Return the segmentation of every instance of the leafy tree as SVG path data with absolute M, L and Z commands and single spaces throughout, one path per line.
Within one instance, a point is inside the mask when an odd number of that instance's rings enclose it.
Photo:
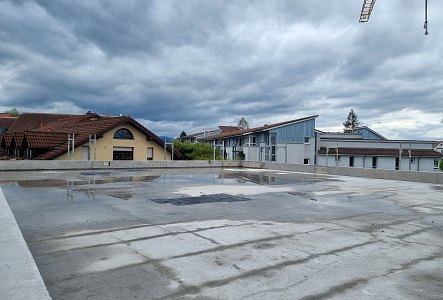
M 213 158 L 214 149 L 211 145 L 200 142 L 194 143 L 186 142 L 182 142 L 176 141 L 173 148 L 182 154 L 184 160 L 212 160 Z M 221 159 L 219 152 L 220 151 L 216 151 L 216 159 Z
M 9 111 L 6 111 L 6 113 L 7 113 L 12 117 L 19 117 L 20 115 L 20 113 L 16 110 L 18 109 L 14 108 Z
M 181 138 L 185 136 L 186 136 L 188 135 L 184 132 L 186 131 L 182 131 L 180 135 L 180 139 Z
M 244 117 L 241 117 L 239 121 L 237 126 L 241 129 L 243 130 L 244 129 L 249 129 L 249 124 Z
M 345 133 L 350 132 L 352 132 L 353 129 L 359 126 L 360 122 L 356 114 L 353 109 L 351 109 L 348 114 L 347 118 L 345 122 L 343 122 L 344 130 Z
M 442 158 L 439 162 L 439 168 L 442 172 L 443 170 L 443 160 Z

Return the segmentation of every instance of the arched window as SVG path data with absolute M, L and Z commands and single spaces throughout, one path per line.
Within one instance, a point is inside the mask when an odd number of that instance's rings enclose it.
M 118 130 L 114 133 L 114 138 L 117 139 L 133 139 L 133 134 L 128 129 L 122 128 Z

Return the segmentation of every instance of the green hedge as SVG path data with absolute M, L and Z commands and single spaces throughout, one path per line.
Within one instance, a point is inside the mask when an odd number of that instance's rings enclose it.
M 443 171 L 443 159 L 439 161 L 439 170 Z
M 176 141 L 173 148 L 182 154 L 184 160 L 213 160 L 213 155 L 214 150 L 211 145 L 199 142 L 195 143 L 186 142 L 182 142 Z M 216 159 L 221 159 L 219 151 L 216 151 Z

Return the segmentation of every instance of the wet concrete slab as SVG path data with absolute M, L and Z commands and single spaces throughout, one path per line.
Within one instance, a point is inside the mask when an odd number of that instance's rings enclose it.
M 443 292 L 443 191 L 440 185 L 397 181 L 320 175 L 266 170 L 232 169 L 138 170 L 46 172 L 3 172 L 0 177 L 0 184 L 51 295 L 55 299 L 271 299 L 440 299 Z

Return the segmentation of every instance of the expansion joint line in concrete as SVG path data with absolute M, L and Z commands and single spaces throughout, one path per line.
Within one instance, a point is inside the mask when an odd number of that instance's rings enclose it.
M 179 258 L 188 257 L 204 254 L 216 252 L 231 249 L 233 249 L 244 246 L 258 243 L 278 240 L 288 238 L 294 237 L 294 234 L 275 236 L 259 239 L 237 243 L 228 245 L 223 245 L 208 249 L 181 254 L 159 259 L 151 259 L 144 255 L 141 255 L 146 258 L 146 261 L 130 264 L 107 270 L 110 271 L 117 271 L 132 268 L 149 264 L 157 264 L 161 262 Z M 73 276 L 59 280 L 60 281 L 67 281 L 85 276 L 86 274 L 83 275 Z M 91 272 L 90 274 L 95 272 Z
M 247 223 L 232 225 L 224 225 L 205 228 L 201 229 L 201 228 L 194 230 L 170 231 L 160 226 L 158 226 L 168 232 L 167 233 L 132 239 L 119 239 L 119 241 L 99 244 L 81 247 L 76 247 L 68 249 L 49 252 L 45 253 L 45 255 L 52 255 L 72 251 L 102 247 L 115 245 L 122 244 L 129 244 L 135 242 L 149 240 L 169 236 L 174 236 L 187 233 L 194 234 L 197 232 L 202 232 L 213 229 L 218 229 L 228 227 L 237 227 L 249 225 L 254 224 L 251 222 Z M 199 235 L 199 237 L 209 240 L 209 239 Z M 219 244 L 218 243 L 214 241 L 215 244 Z
M 340 248 L 325 252 L 316 254 L 311 254 L 304 258 L 294 260 L 286 261 L 273 265 L 248 271 L 236 276 L 231 277 L 220 280 L 209 281 L 200 285 L 196 286 L 185 286 L 183 290 L 177 292 L 166 296 L 159 299 L 170 299 L 182 297 L 186 295 L 199 293 L 202 290 L 206 288 L 213 288 L 223 286 L 237 280 L 242 279 L 253 276 L 257 276 L 268 271 L 281 269 L 285 267 L 301 264 L 305 263 L 322 256 L 333 255 L 351 250 L 373 244 L 379 242 L 378 240 L 374 241 L 370 241 Z
M 334 296 L 341 294 L 347 290 L 352 288 L 360 284 L 365 284 L 371 280 L 388 276 L 396 272 L 407 270 L 413 266 L 425 261 L 431 261 L 443 257 L 443 254 L 437 253 L 421 258 L 415 259 L 409 262 L 403 264 L 399 267 L 390 269 L 384 274 L 372 276 L 368 278 L 358 278 L 351 281 L 347 282 L 331 287 L 324 292 L 316 294 L 306 296 L 300 299 L 307 300 L 315 300 L 328 299 Z
M 95 231 L 76 234 L 72 234 L 42 239 L 33 240 L 28 243 L 36 243 L 44 241 L 53 240 L 65 239 L 79 237 L 83 237 L 103 234 L 108 233 L 117 232 L 127 230 L 143 228 L 154 227 L 160 227 L 166 231 L 171 232 L 169 233 L 174 233 L 174 231 L 170 231 L 163 226 L 179 224 L 183 224 L 183 222 L 178 222 L 176 223 L 164 223 L 150 224 L 136 225 L 127 227 L 110 229 L 106 230 L 99 230 Z M 246 222 L 241 224 L 228 225 L 224 225 L 205 228 L 198 228 L 198 230 L 205 230 L 222 228 L 227 227 L 235 227 L 239 226 L 250 225 L 254 222 Z M 179 232 L 180 233 L 184 233 L 187 231 Z

